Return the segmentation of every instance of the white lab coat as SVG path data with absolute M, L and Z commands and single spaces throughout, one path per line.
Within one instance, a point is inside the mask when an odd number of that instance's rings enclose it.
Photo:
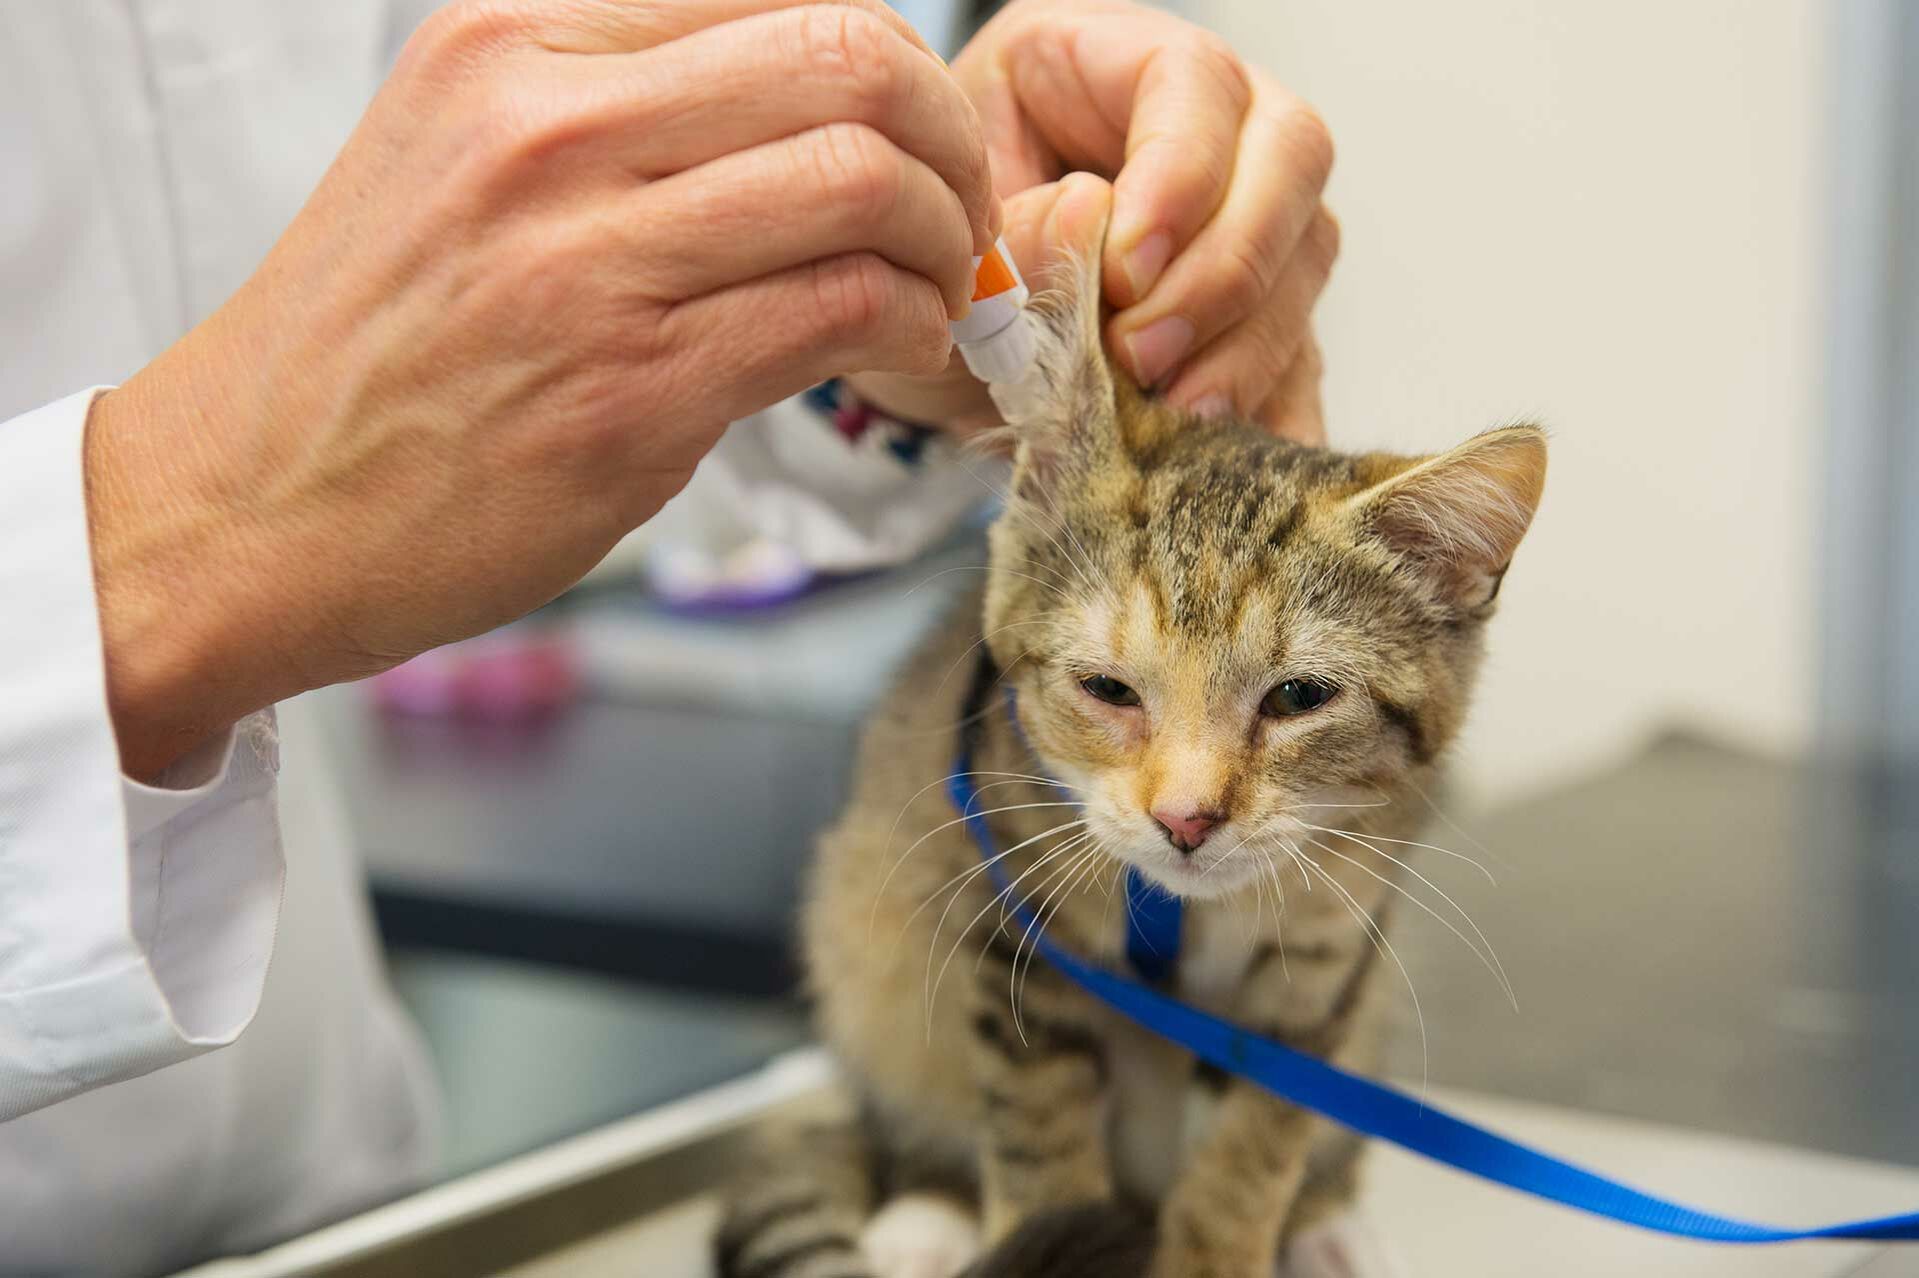
M 146 1274 L 274 1240 L 406 1189 L 430 1169 L 436 1104 L 422 1052 L 385 982 L 355 857 L 320 755 L 293 715 L 256 714 L 146 788 L 121 777 L 107 712 L 85 530 L 80 445 L 91 388 L 120 381 L 210 311 L 252 270 L 344 140 L 400 41 L 432 0 L 0 0 L 0 712 L 0 1274 Z M 790 404 L 734 427 L 680 504 L 753 509 L 763 525 L 827 566 L 854 567 L 905 555 L 934 537 L 979 496 L 964 467 L 907 472 L 865 455 L 834 471 L 831 432 Z M 836 491 L 794 486 L 796 466 Z

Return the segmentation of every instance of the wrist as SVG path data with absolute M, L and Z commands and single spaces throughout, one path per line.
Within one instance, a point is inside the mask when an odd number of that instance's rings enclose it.
M 206 482 L 217 470 L 220 437 L 211 424 L 237 410 L 232 392 L 197 363 L 193 336 L 93 404 L 85 430 L 83 456 L 88 527 L 108 699 L 124 773 L 147 780 L 239 718 L 299 689 L 271 661 L 273 634 L 252 621 L 251 567 L 234 549 L 244 541 L 242 513 L 219 484 Z

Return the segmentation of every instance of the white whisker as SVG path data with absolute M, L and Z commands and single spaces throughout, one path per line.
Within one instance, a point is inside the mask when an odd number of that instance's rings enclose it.
M 1289 986 L 1291 982 L 1290 970 L 1284 947 L 1284 926 L 1282 921 L 1285 905 L 1285 897 L 1282 876 L 1282 866 L 1276 857 L 1269 852 L 1267 856 L 1269 874 L 1275 890 L 1276 901 L 1275 908 L 1275 937 L 1280 957 L 1283 977 Z
M 1293 850 L 1303 867 L 1308 867 L 1320 874 L 1326 883 L 1343 901 L 1379 952 L 1390 959 L 1398 969 L 1409 991 L 1419 1029 L 1422 1053 L 1422 1078 L 1420 1094 L 1423 1107 L 1429 1079 L 1429 1051 L 1426 1027 L 1416 988 L 1408 971 L 1378 923 L 1326 869 L 1294 846 Z
M 1090 832 L 1082 831 L 1046 851 L 1030 866 L 992 896 L 964 927 L 939 967 L 937 976 L 932 975 L 931 957 L 947 916 L 959 896 L 954 895 L 936 928 L 930 943 L 927 968 L 929 977 L 925 998 L 926 1014 L 930 1025 L 933 1007 L 944 973 L 974 927 L 1004 898 L 1009 898 L 1026 878 L 1090 838 Z M 1040 835 L 999 855 L 1003 857 L 1046 835 Z
M 1409 777 L 1402 782 L 1421 799 L 1432 813 L 1454 833 L 1463 838 L 1505 871 L 1511 871 L 1513 866 L 1456 822 L 1438 806 L 1425 790 Z
M 891 880 L 912 853 L 929 839 L 954 825 L 963 823 L 969 818 L 965 814 L 948 820 L 924 834 L 896 858 L 885 872 L 875 892 L 869 915 L 868 938 L 869 942 L 876 924 L 877 914 Z M 1002 812 L 1044 807 L 1079 807 L 1077 800 L 1004 806 L 975 812 L 971 815 L 983 817 Z M 883 846 L 889 846 L 907 809 L 903 808 Z M 978 788 L 977 794 L 1000 785 L 1015 784 L 1030 778 L 1019 777 L 1017 781 L 1002 781 Z M 1018 777 L 1018 774 L 973 773 L 968 775 L 1004 775 Z M 921 789 L 920 794 L 940 783 L 936 782 Z M 909 809 L 913 800 L 908 800 Z
M 1063 823 L 1042 832 L 990 857 L 984 857 L 948 880 L 920 903 L 901 927 L 902 936 L 919 914 L 943 895 L 951 894 L 937 924 L 931 941 L 935 946 L 946 919 L 969 883 L 1007 857 L 1040 840 L 1085 824 L 1084 819 Z M 958 890 L 952 890 L 957 882 Z M 929 970 L 931 952 L 929 947 Z
M 1026 1042 L 1020 1008 L 1020 999 L 1022 990 L 1020 952 L 1030 938 L 1032 947 L 1024 966 L 1029 973 L 1033 957 L 1037 956 L 1039 936 L 1043 934 L 1049 918 L 1048 912 L 1055 899 L 1059 899 L 1058 909 L 1063 909 L 1072 885 L 1077 882 L 1083 870 L 1098 854 L 1096 849 L 1081 850 L 1060 875 L 1060 883 L 1044 898 L 1038 911 L 1034 913 L 1015 948 L 1009 979 L 1009 1007 L 1022 1042 Z
M 890 847 L 906 814 L 917 800 L 930 790 L 946 785 L 960 776 L 979 777 L 991 776 L 1030 781 L 1072 792 L 1075 788 L 1042 776 L 993 770 L 973 770 L 952 773 L 927 783 L 919 788 L 901 807 L 882 847 Z
M 1489 869 L 1472 857 L 1440 846 L 1414 840 L 1395 838 L 1369 832 L 1362 836 L 1366 839 L 1429 850 L 1460 860 L 1472 866 L 1494 886 L 1498 886 L 1497 880 Z M 1356 832 L 1336 827 L 1326 827 L 1304 822 L 1309 828 L 1350 838 L 1360 837 Z
M 972 654 L 993 637 L 1008 630 L 1030 625 L 1045 623 L 1052 618 L 1045 616 L 1037 616 L 1009 622 L 983 634 L 966 648 L 959 657 L 952 662 L 935 687 L 935 694 L 943 689 L 954 673 Z
M 945 830 L 974 818 L 981 818 L 1006 812 L 1042 808 L 1072 807 L 1077 808 L 1083 806 L 1076 800 L 1060 800 L 1009 805 L 976 811 L 949 819 L 925 833 L 902 853 L 895 864 L 895 868 L 929 839 Z
M 1318 839 L 1308 839 L 1317 847 L 1354 866 L 1399 893 L 1458 937 L 1496 978 L 1513 1009 L 1518 1010 L 1515 992 L 1493 948 L 1477 925 L 1456 901 L 1412 867 L 1376 848 L 1370 850 L 1406 870 L 1438 894 L 1460 915 L 1479 938 L 1484 950 L 1455 925 L 1401 884 Z M 1341 835 L 1362 844 L 1366 842 L 1351 835 Z

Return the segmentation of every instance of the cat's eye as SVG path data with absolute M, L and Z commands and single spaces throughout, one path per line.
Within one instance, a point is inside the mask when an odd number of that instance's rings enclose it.
M 1095 674 L 1080 679 L 1080 687 L 1090 695 L 1102 701 L 1118 706 L 1138 706 L 1141 701 L 1139 694 L 1131 687 L 1106 675 Z
M 1289 717 L 1317 709 L 1331 700 L 1338 690 L 1335 686 L 1318 680 L 1300 678 L 1287 680 L 1273 688 L 1261 703 L 1261 713 L 1273 717 Z

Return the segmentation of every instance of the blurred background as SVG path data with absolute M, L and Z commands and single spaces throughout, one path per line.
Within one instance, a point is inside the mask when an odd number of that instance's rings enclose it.
M 1550 496 L 1528 541 L 1492 640 L 1495 654 L 1457 774 L 1477 799 L 1518 797 L 1621 757 L 1667 726 L 1682 722 L 1770 754 L 1804 753 L 1815 737 L 1819 544 L 1826 459 L 1824 312 L 1830 301 L 1834 6 L 1816 2 L 1542 5 L 1516 2 L 1453 5 L 1207 4 L 1206 18 L 1324 112 L 1340 149 L 1330 201 L 1343 222 L 1343 253 L 1321 315 L 1329 369 L 1329 418 L 1343 442 L 1430 450 L 1502 420 L 1539 420 L 1553 432 Z
M 1425 1004 L 1431 1078 L 1489 1091 L 1888 1160 L 1919 1161 L 1919 1113 L 1905 1064 L 1919 1056 L 1910 933 L 1919 894 L 1909 802 L 1919 630 L 1919 524 L 1901 495 L 1919 492 L 1919 156 L 1919 6 L 1861 1 L 1353 4 L 1340 0 L 1196 0 L 1188 7 L 1321 110 L 1340 147 L 1331 200 L 1344 225 L 1342 257 L 1320 313 L 1332 433 L 1343 447 L 1438 448 L 1494 423 L 1536 419 L 1554 432 L 1552 473 L 1542 513 L 1511 575 L 1439 842 L 1493 853 L 1497 890 L 1448 865 L 1426 866 L 1492 937 L 1519 990 L 1517 1015 L 1457 941 L 1408 914 L 1404 952 Z M 842 795 L 856 726 L 899 657 L 981 557 L 975 533 L 902 570 L 725 605 L 661 589 L 660 556 L 643 545 L 541 616 L 373 683 L 326 690 L 289 712 L 317 720 L 342 773 L 400 992 L 423 1026 L 448 1091 L 446 1174 L 467 1170 L 745 1071 L 806 1036 L 788 943 L 797 871 Z M 1416 1076 L 1421 1047 L 1410 1035 L 1394 1067 Z

